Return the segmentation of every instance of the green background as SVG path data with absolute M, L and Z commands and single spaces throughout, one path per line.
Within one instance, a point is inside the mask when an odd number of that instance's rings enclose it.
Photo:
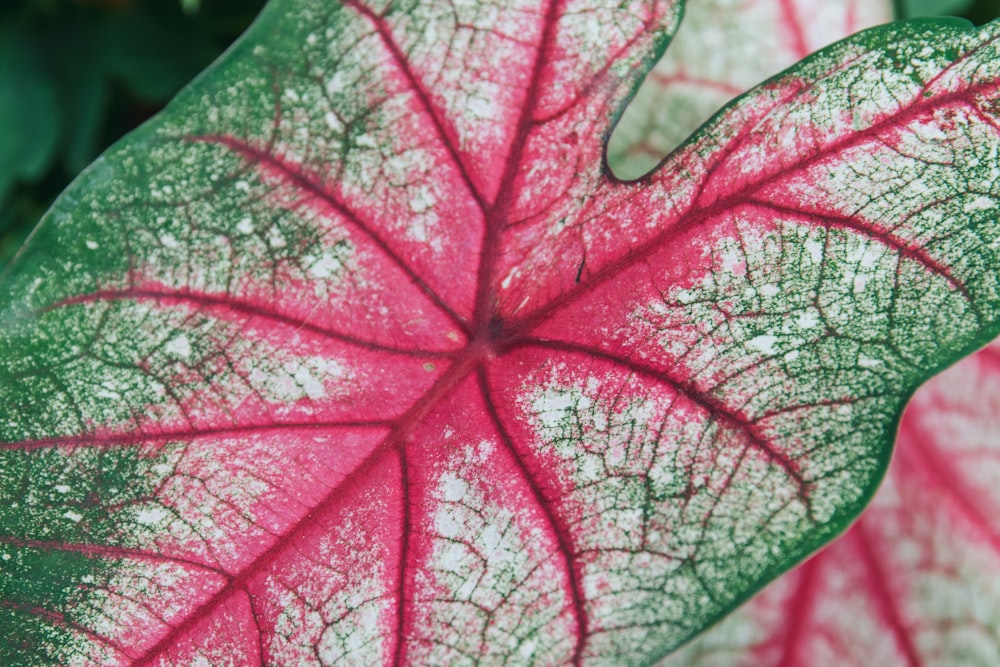
M 6 264 L 56 195 L 109 144 L 156 112 L 178 89 L 213 61 L 250 23 L 265 0 L 0 0 L 0 267 Z M 1000 16 L 1000 0 L 896 0 L 899 16 L 960 15 L 980 24 Z

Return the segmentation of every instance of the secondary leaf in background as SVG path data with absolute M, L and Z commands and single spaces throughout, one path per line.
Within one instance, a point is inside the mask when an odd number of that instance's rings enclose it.
M 621 178 L 636 178 L 646 173 L 728 101 L 819 49 L 862 29 L 890 21 L 893 17 L 892 3 L 866 0 L 791 0 L 787 2 L 768 0 L 693 0 L 686 5 L 682 27 L 667 52 L 649 75 L 609 139 L 609 164 Z
M 1000 652 L 1000 581 L 995 574 L 1000 570 L 1000 496 L 996 482 L 1000 474 L 1000 343 L 995 343 L 922 386 L 904 415 L 890 472 L 872 503 L 855 526 L 837 542 L 765 590 L 715 628 L 664 662 L 662 667 L 845 667 L 857 665 L 985 666 L 994 664 Z
M 665 42 L 678 14 L 675 3 L 387 5 L 278 0 L 223 62 L 179 96 L 164 114 L 106 154 L 61 198 L 6 280 L 2 307 L 0 560 L 0 647 L 8 663 L 489 663 L 649 664 L 837 533 L 861 510 L 881 475 L 903 400 L 928 374 L 997 333 L 1000 302 L 995 265 L 997 178 L 986 165 L 1000 143 L 993 121 L 1000 65 L 994 33 L 936 21 L 879 29 L 826 51 L 737 102 L 643 183 L 620 183 L 603 170 L 603 138 L 620 105 Z

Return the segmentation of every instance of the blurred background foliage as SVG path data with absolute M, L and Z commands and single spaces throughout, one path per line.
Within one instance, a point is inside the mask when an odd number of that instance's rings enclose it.
M 4 266 L 56 195 L 108 145 L 155 113 L 187 82 L 208 65 L 250 24 L 265 0 L 0 0 L 0 266 Z
M 266 0 L 0 0 L 0 267 L 5 265 L 58 193 L 108 145 L 155 113 L 177 90 L 209 64 L 247 27 Z M 896 0 L 898 16 L 960 15 L 980 24 L 1000 16 L 1000 0 Z

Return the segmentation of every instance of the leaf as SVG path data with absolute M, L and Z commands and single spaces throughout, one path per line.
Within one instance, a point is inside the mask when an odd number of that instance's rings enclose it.
M 997 620 L 1000 615 L 1000 592 L 995 575 L 1000 564 L 1000 527 L 996 519 L 1000 505 L 995 483 L 1000 467 L 1000 343 L 995 343 L 939 376 L 918 391 L 903 418 L 895 454 L 887 479 L 858 523 L 838 541 L 765 590 L 720 625 L 662 664 L 694 667 L 754 665 L 783 667 L 868 664 L 905 665 L 989 665 L 998 653 Z
M 630 105 L 609 139 L 609 163 L 620 178 L 636 178 L 649 171 L 705 121 L 731 99 L 817 50 L 864 28 L 889 21 L 893 18 L 892 3 L 852 0 L 775 2 L 771 0 L 696 0 L 687 4 L 683 25 L 664 57 L 659 61 Z
M 877 29 L 826 50 L 734 103 L 642 182 L 620 183 L 603 168 L 603 136 L 677 24 L 675 3 L 387 5 L 280 0 L 271 4 L 245 38 L 156 118 L 101 157 L 56 204 L 6 277 L 2 308 L 0 515 L 0 655 L 9 663 L 241 664 L 650 664 L 847 527 L 880 481 L 903 402 L 928 375 L 998 334 L 996 174 L 997 31 L 954 22 L 918 22 Z

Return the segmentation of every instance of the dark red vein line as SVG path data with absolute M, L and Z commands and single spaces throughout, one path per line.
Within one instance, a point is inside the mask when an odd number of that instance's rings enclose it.
M 915 261 L 946 280 L 957 291 L 971 301 L 971 297 L 965 284 L 953 276 L 949 268 L 936 260 L 921 248 L 910 248 L 903 239 L 899 239 L 889 230 L 878 230 L 870 223 L 834 213 L 805 211 L 795 207 L 763 201 L 758 199 L 750 199 L 746 204 L 756 207 L 767 208 L 781 215 L 804 218 L 808 221 L 818 221 L 828 228 L 837 228 L 852 231 L 865 236 L 886 246 L 908 259 Z
M 592 96 L 595 91 L 608 82 L 612 64 L 618 62 L 621 58 L 621 54 L 632 51 L 636 43 L 649 37 L 658 20 L 648 22 L 643 20 L 643 29 L 637 32 L 619 49 L 612 54 L 605 54 L 605 64 L 588 78 L 586 84 L 580 87 L 580 92 L 556 110 L 552 111 L 549 115 L 533 119 L 532 125 L 543 125 L 562 117 L 580 105 L 581 101 Z M 655 63 L 651 61 L 647 61 L 647 75 Z
M 814 556 L 800 567 L 800 575 L 793 595 L 787 602 L 784 615 L 787 620 L 785 637 L 782 643 L 780 659 L 776 667 L 794 667 L 800 663 L 799 649 L 802 644 L 807 623 L 815 611 L 819 574 L 821 567 L 821 556 Z
M 572 664 L 578 667 L 582 664 L 583 652 L 588 634 L 588 618 L 579 574 L 576 567 L 575 551 L 569 532 L 556 514 L 550 501 L 546 498 L 514 444 L 513 439 L 501 421 L 493 399 L 488 380 L 484 368 L 480 366 L 477 373 L 479 387 L 489 416 L 507 449 L 516 463 L 523 479 L 529 487 L 537 505 L 541 510 L 556 539 L 559 550 L 565 558 L 565 569 L 567 573 L 570 602 L 576 624 L 577 637 L 572 658 Z
M 749 439 L 752 446 L 781 468 L 799 487 L 799 495 L 803 502 L 808 502 L 809 483 L 803 478 L 797 464 L 783 453 L 773 448 L 767 438 L 756 428 L 753 420 L 732 411 L 718 400 L 695 388 L 689 383 L 670 375 L 666 372 L 613 354 L 593 347 L 560 341 L 534 338 L 524 338 L 517 341 L 512 347 L 524 347 L 533 346 L 545 349 L 586 355 L 609 362 L 625 369 L 636 375 L 643 376 L 668 386 L 676 392 L 705 410 L 725 426 L 745 434 Z
M 515 183 L 520 170 L 523 153 L 529 135 L 533 127 L 533 117 L 542 74 L 547 61 L 544 55 L 547 46 L 555 42 L 554 32 L 560 15 L 561 0 L 550 0 L 544 20 L 544 26 L 533 65 L 531 77 L 526 92 L 526 103 L 522 107 L 513 140 L 511 152 L 507 156 L 496 200 L 486 213 L 486 227 L 482 242 L 477 279 L 475 311 L 475 328 L 480 335 L 487 334 L 492 324 L 496 306 L 495 286 L 497 282 L 496 266 L 500 256 L 501 234 L 510 219 L 510 209 L 516 200 Z
M 435 131 L 469 191 L 483 212 L 487 211 L 487 202 L 474 184 L 465 164 L 459 153 L 430 97 L 410 67 L 407 59 L 393 38 L 384 18 L 376 15 L 367 7 L 354 0 L 343 0 L 345 5 L 351 7 L 373 24 L 384 45 L 388 49 L 401 72 L 409 84 L 412 91 L 430 118 Z
M 134 667 L 153 665 L 158 657 L 173 647 L 179 638 L 193 630 L 195 626 L 236 593 L 246 588 L 247 582 L 280 560 L 284 552 L 295 548 L 295 540 L 329 512 L 353 486 L 368 478 L 374 468 L 388 456 L 397 452 L 405 446 L 405 439 L 440 401 L 478 363 L 475 355 L 466 355 L 450 366 L 420 398 L 415 401 L 409 410 L 393 422 L 393 429 L 342 481 L 314 505 L 311 511 L 306 514 L 284 534 L 277 537 L 273 544 L 237 573 L 210 598 L 190 612 L 183 620 L 133 663 Z
M 174 291 L 130 288 L 121 290 L 102 290 L 68 298 L 46 307 L 42 312 L 70 305 L 93 303 L 103 301 L 138 300 L 150 300 L 159 302 L 191 304 L 208 308 L 221 308 L 244 315 L 268 320 L 299 331 L 304 331 L 373 351 L 420 358 L 441 358 L 449 356 L 454 352 L 401 348 L 393 347 L 376 343 L 311 324 L 307 321 L 299 320 L 278 312 L 262 308 L 256 305 L 230 298 L 226 298 L 184 290 Z
M 907 447 L 906 454 L 914 453 L 917 461 L 938 488 L 944 491 L 952 500 L 960 513 L 983 534 L 996 554 L 1000 556 L 1000 534 L 994 526 L 994 522 L 981 510 L 967 492 L 966 488 L 954 468 L 936 449 L 926 438 L 923 430 L 915 427 L 911 419 L 903 419 L 900 428 L 900 435 L 912 443 L 912 447 Z
M 868 534 L 863 521 L 856 523 L 849 533 L 866 571 L 867 588 L 879 613 L 892 632 L 898 647 L 903 654 L 909 667 L 920 667 L 922 663 L 916 648 L 912 642 L 909 629 L 905 626 L 896 603 L 895 595 L 887 588 L 886 573 L 874 551 L 870 536 Z
M 204 438 L 223 438 L 254 434 L 295 430 L 306 431 L 323 431 L 329 429 L 351 428 L 358 429 L 385 429 L 391 426 L 392 421 L 363 421 L 293 422 L 168 431 L 153 433 L 132 432 L 106 435 L 93 434 L 70 436 L 59 436 L 42 439 L 0 443 L 0 451 L 5 450 L 34 451 L 38 449 L 63 446 L 87 446 L 110 447 L 124 445 L 198 440 Z
M 262 165 L 262 171 L 272 170 L 282 176 L 296 189 L 308 193 L 327 204 L 352 224 L 371 240 L 388 259 L 443 313 L 460 329 L 467 334 L 469 333 L 468 323 L 409 266 L 370 225 L 365 222 L 332 192 L 324 188 L 301 170 L 301 166 L 291 163 L 236 138 L 224 135 L 206 135 L 186 138 L 188 141 L 214 144 L 228 148 L 252 165 Z
M 5 544 L 20 548 L 28 548 L 48 551 L 77 553 L 88 557 L 101 558 L 118 558 L 144 561 L 171 562 L 189 566 L 214 573 L 222 577 L 228 578 L 228 574 L 216 567 L 188 559 L 140 549 L 110 545 L 53 542 L 5 536 L 0 536 L 0 544 Z
M 407 624 L 408 586 L 407 569 L 408 561 L 411 550 L 412 519 L 410 509 L 409 472 L 405 446 L 399 446 L 397 450 L 400 468 L 400 479 L 402 502 L 402 518 L 400 541 L 400 551 L 398 564 L 396 636 L 396 643 L 394 650 L 393 664 L 398 667 L 402 667 L 406 660 L 407 638 L 408 629 Z
M 240 591 L 246 596 L 254 628 L 254 642 L 256 646 L 256 654 L 258 661 L 258 666 L 263 667 L 267 666 L 265 646 L 264 631 L 260 623 L 260 614 L 255 603 L 255 597 L 245 588 Z

